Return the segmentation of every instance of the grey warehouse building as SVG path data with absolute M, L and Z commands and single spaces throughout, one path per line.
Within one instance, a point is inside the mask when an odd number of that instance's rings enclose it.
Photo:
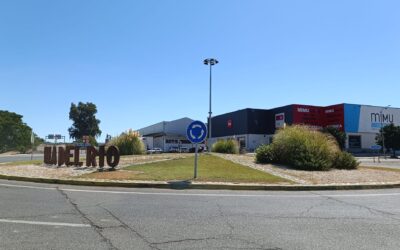
M 143 141 L 147 149 L 160 148 L 165 152 L 176 150 L 180 152 L 186 152 L 195 145 L 188 141 L 186 137 L 186 130 L 189 124 L 195 120 L 185 117 L 183 118 L 171 121 L 164 121 L 139 129 L 138 131 L 143 138 Z

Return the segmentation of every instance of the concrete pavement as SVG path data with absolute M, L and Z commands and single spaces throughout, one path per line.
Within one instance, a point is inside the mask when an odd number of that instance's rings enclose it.
M 255 249 L 400 249 L 400 189 L 352 191 L 289 192 L 281 191 L 225 191 L 138 189 L 83 187 L 27 183 L 0 180 L 0 212 L 0 249 L 190 249 L 230 249 L 234 248 Z
M 391 156 L 387 156 L 386 159 L 382 156 L 381 156 L 378 161 L 378 157 L 357 157 L 357 160 L 360 161 L 362 166 L 369 166 L 378 167 L 393 168 L 400 169 L 400 159 L 394 159 L 389 157 Z
M 10 162 L 23 161 L 27 161 L 31 160 L 31 154 L 18 154 L 14 155 L 0 155 L 0 163 Z M 39 153 L 35 153 L 37 154 L 33 154 L 33 160 L 43 160 L 43 154 Z

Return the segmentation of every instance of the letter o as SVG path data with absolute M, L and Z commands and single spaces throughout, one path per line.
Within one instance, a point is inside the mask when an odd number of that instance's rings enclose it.
M 114 168 L 118 165 L 120 158 L 120 156 L 118 148 L 114 146 L 109 146 L 111 147 L 108 147 L 106 155 L 107 164 L 112 168 Z

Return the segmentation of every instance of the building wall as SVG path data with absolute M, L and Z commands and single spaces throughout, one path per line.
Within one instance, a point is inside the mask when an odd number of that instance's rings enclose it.
M 153 144 L 154 146 L 153 141 L 153 137 L 142 137 L 142 140 L 145 146 L 145 149 L 152 149 L 154 148 Z
M 274 134 L 277 128 L 278 129 L 279 129 L 277 117 L 283 115 L 283 123 L 287 125 L 291 125 L 293 122 L 293 105 L 288 105 L 286 106 L 280 107 L 272 109 L 269 110 L 268 117 L 267 125 L 265 133 L 268 134 Z
M 376 133 L 347 133 L 346 148 L 348 151 L 353 152 L 369 151 L 372 148 L 370 147 L 376 144 L 376 143 L 375 139 L 377 135 Z M 360 148 L 350 147 L 350 137 L 354 137 L 352 136 L 359 136 L 361 141 L 361 146 Z
M 379 133 L 380 128 L 391 123 L 397 126 L 400 126 L 400 108 L 389 108 L 373 106 L 365 105 L 345 104 L 345 131 L 351 133 Z
M 213 117 L 212 120 L 212 137 L 216 137 L 231 136 L 241 134 L 246 134 L 247 130 L 248 123 L 247 110 L 243 109 L 244 110 L 240 110 Z
M 164 131 L 164 127 L 166 122 L 161 122 L 154 124 L 140 129 L 137 131 L 141 134 L 140 135 L 144 136 L 152 134 L 161 133 Z
M 381 126 L 385 126 L 391 123 L 397 126 L 400 126 L 400 109 L 396 108 L 389 108 L 374 106 L 364 105 L 348 104 L 344 104 L 344 123 L 345 131 L 349 137 L 351 135 L 357 135 L 361 136 L 361 150 L 369 150 L 372 146 L 376 144 L 375 138 L 379 133 Z M 347 148 L 351 151 L 355 150 L 349 147 L 349 138 L 347 141 Z
M 191 122 L 195 121 L 189 118 L 185 117 L 185 118 L 175 120 L 168 122 L 165 123 L 164 130 L 163 132 L 166 134 L 173 134 L 182 135 L 182 136 L 186 137 L 186 132 L 187 128 Z
M 164 150 L 164 145 L 165 137 L 163 136 L 159 136 L 157 137 L 153 137 L 153 148 L 160 148 Z
M 212 146 L 217 140 L 225 139 L 223 140 L 230 139 L 234 139 L 239 141 L 243 139 L 245 140 L 245 147 L 246 151 L 251 152 L 252 152 L 258 147 L 263 144 L 269 144 L 271 139 L 274 135 L 260 134 L 242 134 L 238 135 L 230 136 L 217 137 L 213 137 L 210 141 Z
M 170 147 L 192 147 L 190 143 L 186 143 L 186 130 L 188 126 L 193 120 L 188 117 L 183 118 L 171 121 L 165 121 L 154 124 L 138 130 L 139 132 L 145 139 L 144 141 L 147 149 L 160 148 L 167 153 L 170 149 Z M 177 143 L 167 143 L 167 140 L 172 141 L 170 140 L 177 141 Z

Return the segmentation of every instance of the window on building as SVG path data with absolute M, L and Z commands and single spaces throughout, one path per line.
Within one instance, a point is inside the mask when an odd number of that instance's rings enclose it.
M 361 147 L 361 136 L 357 135 L 349 135 L 349 148 L 352 149 L 360 149 Z
M 166 143 L 171 144 L 177 144 L 180 142 L 178 140 L 172 139 L 166 139 Z
M 246 148 L 246 141 L 245 137 L 238 137 L 238 139 L 237 139 L 239 143 L 240 149 L 245 148 Z

